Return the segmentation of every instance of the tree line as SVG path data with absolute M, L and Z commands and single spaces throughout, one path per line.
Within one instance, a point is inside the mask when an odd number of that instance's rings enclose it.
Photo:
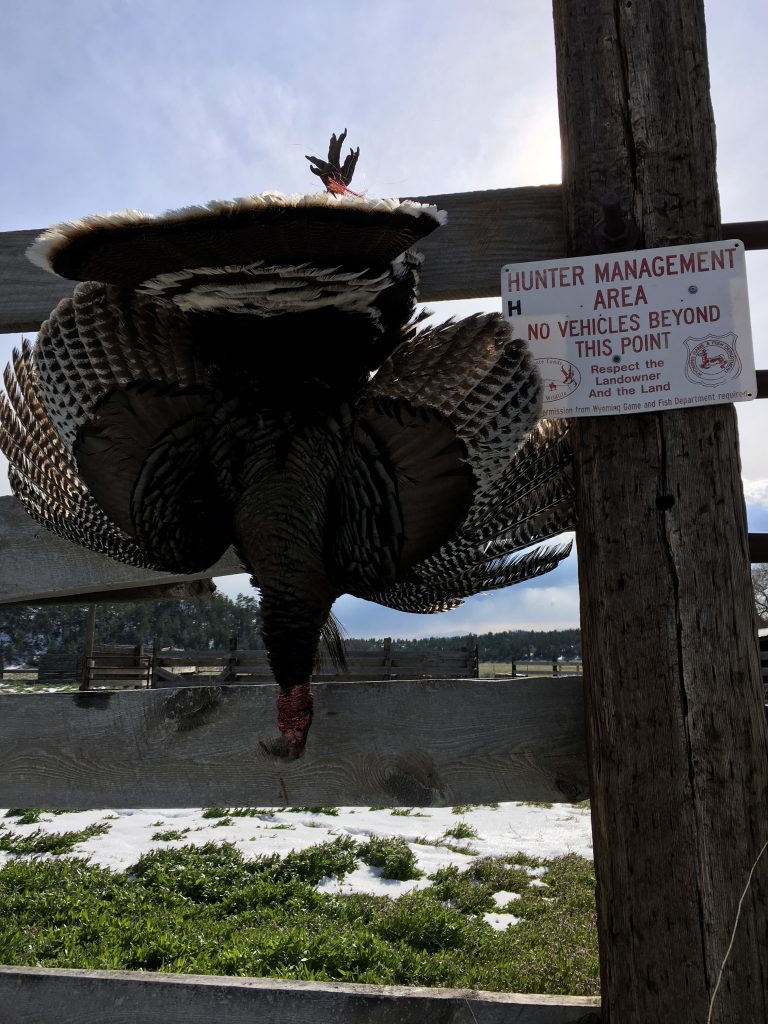
M 236 634 L 240 648 L 262 649 L 258 603 L 255 597 L 240 595 L 234 601 L 223 595 L 216 594 L 203 600 L 123 602 L 97 605 L 95 643 L 102 644 L 150 645 L 156 640 L 161 647 L 224 650 L 228 648 L 230 637 Z M 87 608 L 80 605 L 67 604 L 0 608 L 0 643 L 6 665 L 17 663 L 35 664 L 42 653 L 76 653 L 82 650 Z
M 219 594 L 203 600 L 122 602 L 97 606 L 95 640 L 97 644 L 151 645 L 155 640 L 160 646 L 194 650 L 226 650 L 233 635 L 241 649 L 262 650 L 258 601 L 255 597 L 240 595 L 234 600 Z M 87 607 L 75 604 L 0 608 L 0 646 L 6 664 L 35 664 L 42 653 L 76 653 L 82 650 Z M 580 658 L 580 632 L 574 629 L 555 631 L 507 631 L 476 636 L 481 661 L 502 662 L 530 659 Z M 460 636 L 417 639 L 393 639 L 392 648 L 428 654 L 454 650 L 461 641 Z M 374 649 L 383 646 L 382 638 L 350 639 L 349 643 Z
M 549 661 L 558 659 L 577 660 L 581 658 L 580 629 L 546 631 L 514 630 L 471 635 L 477 644 L 480 662 L 504 662 L 532 660 Z M 455 636 L 451 637 L 433 637 L 417 639 L 392 639 L 392 648 L 426 654 L 445 652 L 456 648 L 464 637 Z M 384 642 L 380 637 L 351 641 L 374 650 L 381 648 Z
M 110 644 L 151 645 L 155 640 L 164 648 L 227 650 L 231 636 L 236 636 L 240 649 L 263 650 L 258 602 L 254 596 L 240 595 L 234 600 L 220 594 L 202 600 L 125 602 L 98 605 L 95 634 L 96 643 Z M 0 607 L 0 645 L 6 665 L 22 663 L 34 665 L 42 653 L 76 653 L 82 650 L 87 608 L 81 604 Z M 581 659 L 580 633 L 578 629 L 544 631 L 513 630 L 475 635 L 480 661 L 498 663 L 530 660 Z M 454 650 L 462 637 L 453 636 L 416 639 L 392 639 L 392 648 L 428 654 Z M 768 565 L 757 565 L 752 568 L 752 580 L 759 625 L 768 627 Z M 383 638 L 353 639 L 348 642 L 371 649 L 383 647 Z

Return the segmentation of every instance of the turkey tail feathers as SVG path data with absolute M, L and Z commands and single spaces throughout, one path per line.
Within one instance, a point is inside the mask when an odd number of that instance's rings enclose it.
M 244 266 L 260 260 L 269 265 L 292 266 L 305 263 L 359 270 L 388 264 L 441 224 L 444 217 L 435 207 L 408 200 L 379 199 L 323 193 L 291 196 L 273 192 L 171 211 L 158 217 L 131 210 L 56 225 L 38 237 L 26 254 L 30 260 L 42 268 L 66 278 L 83 281 L 98 281 L 134 288 L 152 277 L 197 267 Z
M 348 671 L 345 642 L 347 638 L 345 629 L 334 614 L 330 613 L 321 630 L 321 637 L 326 651 L 336 672 L 341 674 Z

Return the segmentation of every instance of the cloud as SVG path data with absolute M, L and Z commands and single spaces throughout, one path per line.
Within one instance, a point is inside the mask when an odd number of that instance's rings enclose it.
M 450 636 L 521 629 L 539 630 L 573 628 L 579 626 L 579 608 L 578 585 L 573 584 L 535 587 L 525 584 L 488 594 L 478 595 L 469 599 L 459 609 L 436 615 L 416 615 L 398 612 L 346 596 L 335 603 L 334 611 L 350 635 L 357 637 L 391 636 L 397 638 L 417 638 L 433 636 Z
M 759 508 L 768 510 L 768 478 L 753 480 L 744 478 L 743 482 L 745 501 L 748 506 L 758 506 Z

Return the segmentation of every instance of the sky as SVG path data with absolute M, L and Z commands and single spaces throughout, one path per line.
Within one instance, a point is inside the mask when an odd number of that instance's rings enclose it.
M 4 9 L 0 81 L 6 100 L 0 111 L 0 132 L 6 156 L 0 164 L 0 230 L 31 229 L 93 213 L 133 208 L 152 212 L 267 190 L 316 191 L 304 155 L 323 154 L 331 133 L 349 129 L 349 143 L 362 149 L 354 186 L 372 195 L 407 196 L 556 183 L 561 175 L 551 6 L 543 0 L 378 0 L 336 6 L 301 0 L 280 4 L 246 0 L 27 0 Z M 718 171 L 723 221 L 768 219 L 768 203 L 763 195 L 768 143 L 762 130 L 768 83 L 764 44 L 768 27 L 768 6 L 751 0 L 712 0 L 707 6 L 712 95 L 718 134 Z M 407 615 L 344 596 L 334 609 L 352 637 L 451 635 L 503 630 L 565 628 L 579 625 L 576 554 L 552 573 L 536 581 L 469 599 L 460 609 L 438 616 Z M 764 456 L 768 400 L 738 406 L 749 529 L 768 530 L 768 464 Z M 768 296 L 762 283 L 768 270 L 767 253 L 746 253 L 756 367 L 768 367 Z M 438 318 L 500 308 L 499 298 L 480 301 L 430 304 Z M 249 592 L 247 576 L 217 580 L 223 593 Z M 0 335 L 0 365 L 6 362 L 19 335 Z

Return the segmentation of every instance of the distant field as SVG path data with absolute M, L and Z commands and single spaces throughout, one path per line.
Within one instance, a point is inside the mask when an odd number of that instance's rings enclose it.
M 552 662 L 519 662 L 515 663 L 516 676 L 533 676 L 552 675 Z M 479 666 L 479 674 L 481 678 L 491 678 L 512 675 L 512 662 L 481 662 Z M 582 670 L 581 662 L 558 662 L 558 674 L 580 674 Z

